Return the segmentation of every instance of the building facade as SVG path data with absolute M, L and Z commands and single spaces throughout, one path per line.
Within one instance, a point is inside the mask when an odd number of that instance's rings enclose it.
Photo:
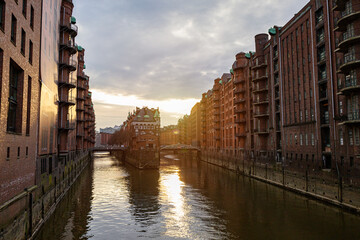
M 122 128 L 128 135 L 127 141 L 124 147 L 128 147 L 132 150 L 158 149 L 160 145 L 160 113 L 159 109 L 145 107 L 141 108 L 137 108 L 131 113 L 129 113 L 127 120 L 123 123 Z
M 255 52 L 238 53 L 229 73 L 215 80 L 212 89 L 202 95 L 200 106 L 201 117 L 200 126 L 200 144 L 203 151 L 229 154 L 241 159 L 251 159 L 261 162 L 286 163 L 289 168 L 325 170 L 337 175 L 348 173 L 358 175 L 360 154 L 359 149 L 359 68 L 359 36 L 360 30 L 358 1 L 344 0 L 333 1 L 321 0 L 311 0 L 283 26 L 275 26 L 269 29 L 268 33 L 262 33 L 255 36 Z M 179 130 L 184 125 L 182 119 L 179 123 Z
M 160 129 L 160 144 L 161 146 L 166 145 L 173 145 L 178 144 L 180 143 L 179 138 L 179 131 L 178 126 L 174 125 L 168 125 L 170 126 L 166 126 Z
M 1 144 L 0 153 L 0 206 L 5 202 L 24 192 L 24 189 L 33 187 L 35 184 L 35 176 L 37 152 L 37 143 L 38 123 L 40 92 L 39 72 L 41 21 L 41 5 L 39 1 L 28 0 L 26 5 L 16 3 L 15 1 L 0 1 L 0 75 L 0 122 L 2 123 L 0 129 L 0 140 Z
M 83 49 L 75 44 L 75 38 L 77 34 L 76 18 L 72 16 L 73 4 L 72 0 L 37 1 L 29 0 L 19 1 L 1 0 L 0 5 L 0 118 L 2 124 L 0 130 L 0 140 L 2 144 L 0 151 L 0 217 L 1 235 L 10 239 L 24 238 L 25 234 L 31 235 L 33 227 L 40 223 L 44 216 L 55 203 L 59 196 L 66 190 L 66 186 L 79 174 L 80 168 L 84 166 L 84 158 L 93 146 L 95 138 L 95 117 L 90 93 L 87 97 L 88 109 L 87 125 L 83 124 L 84 116 L 76 110 L 82 106 L 85 97 L 84 90 L 88 91 L 89 85 L 88 79 L 84 83 L 83 64 Z M 11 231 L 11 224 L 16 216 L 20 226 L 18 232 Z M 88 134 L 86 144 L 82 144 L 84 131 Z

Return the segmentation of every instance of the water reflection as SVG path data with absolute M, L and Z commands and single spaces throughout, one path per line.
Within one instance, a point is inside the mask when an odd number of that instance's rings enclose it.
M 77 191 L 74 187 L 37 238 L 40 239 L 127 239 L 144 238 L 167 239 L 360 239 L 360 218 L 346 213 L 336 208 L 330 207 L 269 185 L 240 176 L 214 166 L 194 161 L 181 160 L 177 161 L 162 161 L 162 168 L 158 171 L 140 171 L 126 165 L 107 155 L 97 155 L 94 162 L 94 166 L 89 168 L 80 182 Z

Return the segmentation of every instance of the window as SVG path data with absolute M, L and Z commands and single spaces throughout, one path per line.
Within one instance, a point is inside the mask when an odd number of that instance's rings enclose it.
M 294 137 L 294 142 L 296 146 L 297 144 L 297 134 L 295 134 Z
M 355 128 L 355 145 L 359 145 L 360 144 L 359 133 L 359 128 Z
M 18 160 L 20 157 L 20 147 L 18 147 L 17 156 Z
M 7 156 L 6 160 L 10 160 L 10 147 L 7 147 Z
M 340 145 L 343 146 L 344 145 L 343 132 L 342 130 L 339 130 L 339 135 Z
M 22 29 L 21 34 L 21 52 L 24 56 L 25 55 L 26 39 L 26 31 L 25 33 L 24 29 Z
M 0 28 L 3 32 L 4 31 L 5 25 L 5 12 L 6 6 L 4 0 L 0 0 Z
M 33 60 L 33 44 L 31 40 L 29 40 L 29 63 L 32 64 Z
M 28 156 L 28 147 L 26 147 L 26 154 L 25 152 L 26 155 L 26 159 Z
M 354 165 L 354 158 L 352 157 L 350 157 L 350 167 L 353 167 Z
M 27 5 L 27 0 L 23 0 L 22 13 L 26 19 Z
M 46 162 L 47 159 L 45 158 L 41 158 L 41 174 L 45 173 L 47 169 Z
M 49 157 L 49 174 L 52 174 L 52 157 Z
M 308 134 L 305 134 L 305 145 L 308 146 Z
M 351 128 L 349 131 L 348 129 L 349 143 L 351 146 L 354 144 L 353 133 Z
M 312 132 L 311 138 L 312 146 L 315 146 L 315 140 L 314 135 Z
M 30 123 L 31 107 L 31 95 L 32 83 L 32 79 L 29 75 L 28 80 L 28 86 L 27 103 L 27 108 L 26 125 L 26 135 L 29 136 L 30 134 Z
M 10 63 L 9 89 L 10 90 L 9 97 L 8 117 L 7 120 L 7 132 L 21 133 L 22 107 L 22 101 L 23 75 L 23 71 L 16 63 L 11 60 Z
M 304 135 L 300 134 L 300 144 L 302 147 L 303 143 L 303 136 Z
M 11 30 L 11 40 L 16 46 L 16 38 L 17 24 L 17 20 L 14 15 L 12 15 Z
M 34 28 L 34 10 L 33 6 L 31 6 L 30 17 L 30 26 L 33 30 Z

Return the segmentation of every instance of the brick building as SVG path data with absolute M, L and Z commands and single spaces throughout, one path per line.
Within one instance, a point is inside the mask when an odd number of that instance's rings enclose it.
M 191 132 L 191 145 L 194 146 L 200 146 L 201 134 L 201 114 L 200 103 L 196 103 L 192 109 L 189 117 Z
M 0 5 L 0 56 L 0 121 L 4 123 L 0 129 L 0 140 L 2 144 L 0 150 L 0 223 L 3 234 L 10 236 L 13 232 L 2 229 L 12 222 L 14 216 L 19 217 L 19 222 L 30 219 L 21 217 L 30 208 L 36 205 L 41 212 L 37 211 L 30 220 L 37 224 L 65 188 L 65 179 L 69 183 L 79 171 L 79 165 L 83 166 L 83 160 L 94 143 L 95 117 L 90 94 L 87 99 L 89 105 L 88 144 L 81 146 L 81 133 L 87 127 L 82 125 L 83 116 L 77 113 L 76 109 L 81 107 L 84 96 L 81 88 L 88 90 L 88 78 L 85 84 L 77 79 L 83 68 L 77 64 L 77 59 L 84 56 L 80 54 L 82 49 L 75 44 L 75 37 L 77 33 L 76 19 L 72 15 L 73 4 L 71 0 L 37 1 L 29 0 L 19 1 L 1 0 Z M 32 224 L 21 224 L 22 229 L 17 232 L 22 235 L 22 230 L 30 235 L 32 230 Z M 45 199 L 46 194 L 51 195 L 50 199 Z
M 24 192 L 24 189 L 29 188 L 35 185 L 35 177 L 37 146 L 37 141 L 40 91 L 39 76 L 39 67 L 41 7 L 40 1 L 29 0 L 24 4 L 19 4 L 15 1 L 0 1 L 0 75 L 0 122 L 2 123 L 0 127 L 0 198 L 0 206 L 5 202 Z
M 136 108 L 133 113 L 129 113 L 127 120 L 122 124 L 122 129 L 130 135 L 125 145 L 133 150 L 152 149 L 157 149 L 160 145 L 160 114 L 159 109 L 145 107 L 141 108 Z
M 160 145 L 172 145 L 179 144 L 179 131 L 178 126 L 174 125 L 168 125 L 170 126 L 166 126 L 160 129 Z
M 275 26 L 270 28 L 268 33 L 255 35 L 255 52 L 237 54 L 230 74 L 225 74 L 214 82 L 213 88 L 203 95 L 200 103 L 201 119 L 200 123 L 201 133 L 201 146 L 204 151 L 230 153 L 238 158 L 255 159 L 261 162 L 284 162 L 295 168 L 331 169 L 357 174 L 358 164 L 356 160 L 360 157 L 359 146 L 359 124 L 360 120 L 359 109 L 359 36 L 360 27 L 359 18 L 360 2 L 348 0 L 329 1 L 321 0 L 311 0 L 288 22 L 283 27 Z
M 185 115 L 184 117 L 178 120 L 178 124 L 177 124 L 179 131 L 179 141 L 181 144 L 190 145 L 191 145 L 191 124 L 190 117 L 189 115 Z

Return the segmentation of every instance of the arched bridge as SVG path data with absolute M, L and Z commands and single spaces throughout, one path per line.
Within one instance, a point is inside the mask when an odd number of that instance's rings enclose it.
M 125 151 L 125 148 L 124 147 L 110 146 L 103 146 L 99 147 L 94 147 L 92 151 L 95 152 L 112 152 L 121 151 Z
M 200 149 L 196 147 L 189 145 L 181 144 L 177 144 L 175 145 L 170 145 L 164 146 L 160 148 L 160 151 L 178 151 L 185 150 L 196 151 L 200 151 Z

